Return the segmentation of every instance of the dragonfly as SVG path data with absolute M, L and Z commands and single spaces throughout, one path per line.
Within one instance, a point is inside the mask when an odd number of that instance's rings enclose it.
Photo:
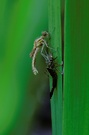
M 46 47 L 51 49 L 48 45 L 46 40 L 47 38 L 49 41 L 50 37 L 50 36 L 48 32 L 47 31 L 43 31 L 45 32 L 42 32 L 42 35 L 34 41 L 34 45 L 32 50 L 30 54 L 30 56 L 32 59 L 32 68 L 34 75 L 37 75 L 38 71 L 35 66 L 36 64 L 36 58 L 40 48 L 41 46 L 41 54 L 44 58 L 45 57 L 43 53 L 43 50 L 45 46 L 46 46 Z
M 50 93 L 50 100 L 52 98 L 54 91 L 57 87 L 58 77 L 58 67 L 63 65 L 63 61 L 62 64 L 58 64 L 56 60 L 57 58 L 58 57 L 53 57 L 53 54 L 52 53 L 48 53 L 45 51 L 44 57 L 46 64 L 46 68 L 48 72 L 52 78 L 52 87 Z M 63 72 L 60 73 L 63 74 Z

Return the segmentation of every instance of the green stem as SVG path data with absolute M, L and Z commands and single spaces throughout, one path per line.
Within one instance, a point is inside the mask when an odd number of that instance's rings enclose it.
M 49 12 L 48 10 L 49 14 L 49 31 L 51 35 L 51 46 L 56 50 L 57 50 L 56 54 L 53 55 L 59 56 L 58 57 L 58 63 L 60 64 L 62 60 L 62 55 L 61 40 L 61 10 L 60 6 L 61 2 L 60 0 L 49 0 Z M 58 73 L 58 82 L 57 89 L 55 91 L 53 96 L 51 100 L 51 109 L 52 125 L 52 135 L 62 135 L 62 77 L 60 73 Z M 52 86 L 52 80 L 50 81 L 51 83 L 50 90 Z M 60 67 L 59 71 L 61 69 Z

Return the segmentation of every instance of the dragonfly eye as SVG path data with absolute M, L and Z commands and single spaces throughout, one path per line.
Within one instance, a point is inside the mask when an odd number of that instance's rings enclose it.
M 42 36 L 46 37 L 47 36 L 49 35 L 47 31 L 43 31 L 45 32 L 42 32 Z

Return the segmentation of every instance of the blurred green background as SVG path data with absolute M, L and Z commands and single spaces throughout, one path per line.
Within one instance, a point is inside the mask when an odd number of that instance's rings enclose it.
M 37 64 L 39 71 L 39 75 L 35 76 L 33 75 L 31 67 L 31 58 L 29 58 L 29 54 L 31 51 L 33 47 L 33 43 L 36 38 L 40 36 L 42 31 L 47 30 L 48 30 L 48 5 L 47 0 L 1 0 L 0 3 L 0 135 L 28 135 L 28 131 L 30 132 L 31 129 L 34 123 L 34 119 L 33 118 L 36 112 L 37 108 L 39 108 L 42 96 L 43 93 L 44 95 L 44 91 L 47 87 L 47 78 L 45 77 L 41 67 L 39 66 L 44 64 L 39 54 Z

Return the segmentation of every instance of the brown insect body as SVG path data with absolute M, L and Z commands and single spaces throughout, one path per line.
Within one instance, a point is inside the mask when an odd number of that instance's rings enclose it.
M 57 57 L 55 58 L 54 59 L 52 55 L 48 55 L 47 58 L 49 60 L 46 60 L 47 68 L 47 70 L 52 78 L 52 87 L 50 93 L 50 100 L 52 98 L 55 88 L 56 90 L 58 77 L 57 72 L 56 65 L 55 61 Z

